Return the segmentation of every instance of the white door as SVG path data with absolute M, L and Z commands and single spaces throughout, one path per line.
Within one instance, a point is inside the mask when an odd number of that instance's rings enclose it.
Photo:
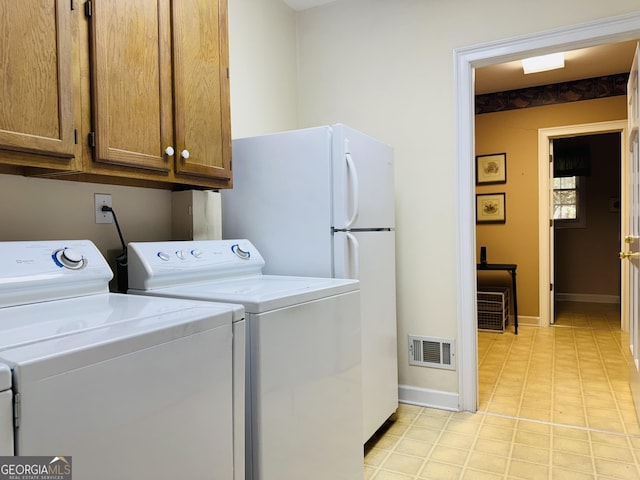
M 360 280 L 362 327 L 363 427 L 363 443 L 367 441 L 389 416 L 397 409 L 398 402 L 396 301 L 395 272 L 395 231 L 359 231 L 357 232 L 336 232 L 334 236 L 335 262 L 335 278 L 352 278 Z
M 338 229 L 352 229 L 395 228 L 394 209 L 394 153 L 392 147 L 365 134 L 344 125 L 337 124 L 332 127 L 333 135 L 332 155 L 333 171 L 333 228 Z
M 549 208 L 549 275 L 550 282 L 549 289 L 549 324 L 552 325 L 555 323 L 555 265 L 555 251 L 554 244 L 555 246 L 554 213 L 554 182 L 553 161 L 548 163 L 549 173 L 549 187 L 548 194 L 549 198 L 548 202 Z M 553 140 L 549 139 L 549 148 L 550 158 L 553 158 Z
M 628 197 L 629 205 L 625 241 L 626 247 L 620 254 L 621 260 L 628 260 L 628 296 L 629 340 L 635 368 L 630 370 L 630 383 L 637 411 L 640 406 L 640 360 L 639 315 L 640 290 L 639 262 L 638 253 L 640 249 L 639 241 L 640 235 L 640 159 L 639 142 L 640 106 L 638 68 L 638 48 L 637 48 L 628 84 L 628 142 L 630 153 L 628 167 Z

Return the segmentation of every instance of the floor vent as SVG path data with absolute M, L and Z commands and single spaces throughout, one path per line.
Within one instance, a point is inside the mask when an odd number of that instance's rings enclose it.
M 447 369 L 455 369 L 455 340 L 442 338 L 413 336 L 409 335 L 409 364 L 411 365 L 431 367 Z

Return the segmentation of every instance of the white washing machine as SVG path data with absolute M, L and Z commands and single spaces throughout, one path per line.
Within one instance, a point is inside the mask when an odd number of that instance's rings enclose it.
M 246 319 L 246 478 L 256 480 L 361 480 L 363 476 L 360 308 L 358 280 L 350 280 L 262 275 L 264 260 L 248 240 L 203 241 L 139 243 L 129 243 L 129 293 L 168 297 L 237 303 L 244 306 Z
M 13 437 L 13 395 L 11 389 L 11 372 L 8 366 L 0 364 L 0 456 L 10 456 L 14 454 Z
M 242 309 L 237 306 L 172 299 L 149 298 L 108 293 L 108 284 L 112 273 L 103 257 L 90 241 L 0 242 L 0 455 L 72 456 L 73 478 L 99 480 L 134 478 L 146 480 L 203 479 L 233 479 L 232 407 L 232 317 L 244 315 Z

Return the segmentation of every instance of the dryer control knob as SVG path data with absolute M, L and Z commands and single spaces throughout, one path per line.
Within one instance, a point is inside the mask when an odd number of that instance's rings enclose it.
M 157 253 L 157 255 L 161 260 L 165 261 L 169 261 L 170 259 L 170 255 L 167 253 L 163 251 L 161 251 Z
M 192 250 L 191 251 L 192 256 L 197 257 L 195 258 L 200 258 L 203 254 L 204 253 L 200 250 L 196 249 Z
M 231 248 L 232 252 L 238 256 L 240 258 L 245 259 L 249 259 L 251 255 L 250 252 L 247 247 L 243 245 L 242 247 L 238 244 L 234 244 Z
M 85 260 L 81 253 L 75 250 L 68 248 L 64 248 L 66 249 L 61 250 L 59 257 L 60 262 L 66 267 L 72 269 L 78 269 L 82 268 L 85 264 Z
M 186 259 L 185 258 L 185 252 L 183 250 L 179 250 L 175 252 L 177 257 L 182 260 Z

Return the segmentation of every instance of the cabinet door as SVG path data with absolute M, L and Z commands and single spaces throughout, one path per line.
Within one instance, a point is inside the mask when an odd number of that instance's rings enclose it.
M 69 159 L 74 156 L 75 144 L 73 102 L 71 7 L 70 0 L 20 0 L 20 1 L 0 1 L 0 69 L 2 76 L 0 83 L 0 149 L 40 153 Z
M 94 161 L 138 167 L 168 172 L 170 165 L 165 149 L 173 144 L 171 81 L 170 11 L 169 0 L 100 0 L 92 2 L 91 24 L 91 72 L 92 116 L 95 133 Z
M 231 179 L 231 148 L 228 61 L 227 0 L 182 0 L 173 3 L 174 87 L 176 147 L 176 172 L 207 177 Z

